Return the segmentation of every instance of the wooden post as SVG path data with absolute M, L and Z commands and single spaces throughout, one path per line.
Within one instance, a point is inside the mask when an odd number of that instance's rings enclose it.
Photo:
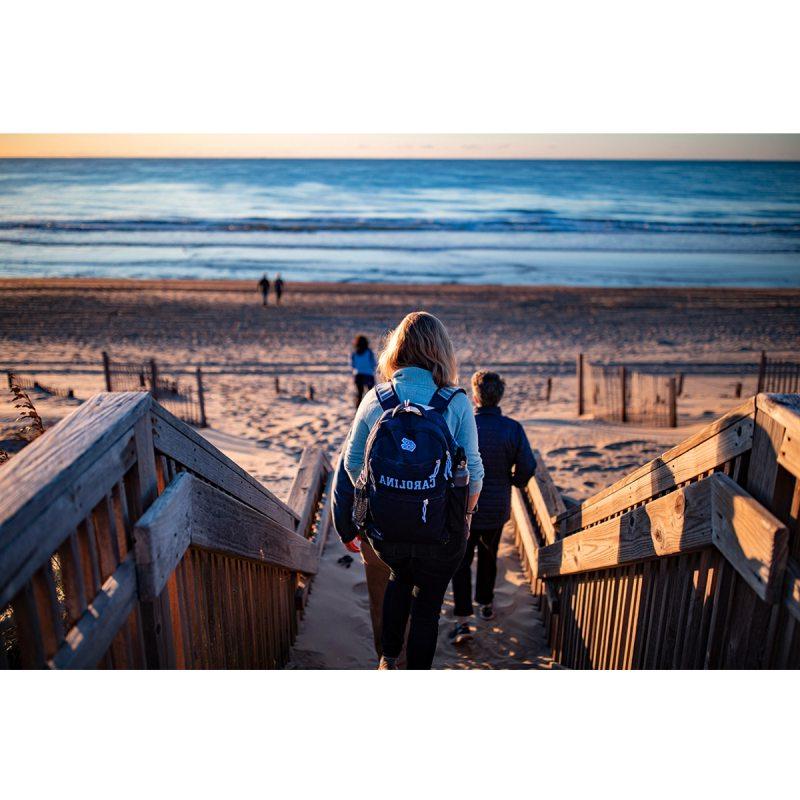
M 8 382 L 8 386 L 10 390 L 13 386 L 13 374 L 11 370 L 7 370 L 6 373 Z
M 676 392 L 677 396 L 682 396 L 684 380 L 684 373 L 680 371 L 677 375 L 677 385 Z
M 552 385 L 552 378 L 548 376 L 546 387 L 546 401 L 549 405 L 551 399 Z
M 112 387 L 110 365 L 110 360 L 107 352 L 103 350 L 102 355 L 104 372 L 106 389 L 107 392 L 111 392 L 113 391 Z
M 676 381 L 674 377 L 669 378 L 669 427 L 673 428 L 677 427 L 677 415 L 676 392 Z
M 197 390 L 198 394 L 198 401 L 200 413 L 200 427 L 207 427 L 204 397 L 204 392 L 201 368 L 198 366 L 196 370 Z
M 583 415 L 585 410 L 584 395 L 584 358 L 583 353 L 579 353 L 577 360 L 577 411 L 579 417 Z
M 309 401 L 313 401 L 315 396 L 314 388 L 312 384 L 309 384 L 307 390 L 307 398 Z
M 279 376 L 275 376 L 274 381 L 275 390 L 276 394 L 280 394 L 280 387 Z
M 153 669 L 174 668 L 176 664 L 176 656 L 173 639 L 172 621 L 169 597 L 169 587 L 165 586 L 158 598 L 151 601 L 140 601 L 140 608 L 145 655 L 147 667 Z M 136 452 L 135 481 L 131 512 L 138 520 L 158 497 L 158 486 L 151 416 L 149 412 L 134 424 L 134 444 Z M 136 562 L 143 563 L 149 559 L 146 542 L 137 540 L 135 544 Z
M 154 398 L 157 398 L 157 382 L 158 376 L 157 365 L 155 359 L 151 358 L 149 362 L 150 370 L 150 380 L 151 384 L 150 391 Z
M 619 367 L 620 373 L 621 410 L 621 422 L 626 423 L 628 419 L 627 388 L 627 371 L 625 366 Z
M 765 376 L 766 370 L 766 360 L 767 362 L 766 352 L 762 350 L 760 359 L 759 368 L 757 388 L 757 393 L 761 393 L 764 389 Z
M 737 398 L 741 398 L 743 386 L 742 382 L 737 382 L 735 385 L 735 397 Z

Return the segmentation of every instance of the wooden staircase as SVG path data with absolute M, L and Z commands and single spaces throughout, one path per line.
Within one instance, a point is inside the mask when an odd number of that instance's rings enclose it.
M 519 551 L 545 618 L 553 659 L 571 668 L 783 668 L 800 666 L 800 530 L 800 395 L 758 395 L 679 445 L 574 508 L 565 509 L 548 478 L 544 461 L 524 491 L 514 490 L 513 517 Z
M 98 394 L 0 468 L 0 668 L 280 668 L 286 663 L 330 527 L 331 465 L 320 449 L 305 450 L 286 504 L 148 394 L 136 393 Z M 520 557 L 544 621 L 552 664 L 572 668 L 719 668 L 800 666 L 800 395 L 760 394 L 661 456 L 573 508 L 566 508 L 539 453 L 537 475 L 512 497 L 512 518 Z
M 160 406 L 148 393 L 98 394 L 26 448 L 0 471 L 0 667 L 95 668 L 278 668 L 285 664 L 331 522 L 327 507 L 331 467 L 323 452 L 312 448 L 304 452 L 288 503 L 284 503 L 187 425 Z

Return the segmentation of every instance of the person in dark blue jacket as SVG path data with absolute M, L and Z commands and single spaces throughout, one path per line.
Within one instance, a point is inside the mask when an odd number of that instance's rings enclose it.
M 493 608 L 494 588 L 497 570 L 497 552 L 503 528 L 510 516 L 512 486 L 524 487 L 536 471 L 536 462 L 524 430 L 518 422 L 502 414 L 499 404 L 504 394 L 505 384 L 501 376 L 494 372 L 480 371 L 472 376 L 472 387 L 478 433 L 479 449 L 485 472 L 482 492 L 477 509 L 473 515 L 467 549 L 461 564 L 452 581 L 455 603 L 454 614 L 457 619 L 449 640 L 458 645 L 472 636 L 468 620 L 474 613 L 471 595 L 471 568 L 476 548 L 478 553 L 475 599 L 479 606 L 480 619 L 489 620 L 494 616 Z

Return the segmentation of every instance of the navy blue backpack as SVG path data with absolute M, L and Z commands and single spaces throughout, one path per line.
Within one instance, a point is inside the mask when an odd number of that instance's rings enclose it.
M 377 541 L 433 544 L 446 542 L 454 528 L 464 534 L 467 488 L 453 486 L 453 474 L 457 464 L 465 462 L 464 450 L 456 444 L 444 418 L 444 413 L 453 397 L 464 390 L 459 388 L 439 388 L 427 405 L 400 401 L 391 381 L 377 386 L 375 391 L 384 412 L 371 430 L 366 443 L 363 469 L 355 486 L 353 520 L 359 532 Z

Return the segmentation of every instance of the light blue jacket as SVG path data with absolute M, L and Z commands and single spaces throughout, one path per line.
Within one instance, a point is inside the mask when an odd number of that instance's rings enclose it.
M 376 368 L 376 360 L 373 351 L 368 348 L 362 354 L 355 351 L 351 352 L 351 365 L 354 375 L 374 375 Z
M 478 434 L 473 410 L 467 396 L 460 392 L 451 401 L 443 416 L 457 444 L 465 449 L 470 477 L 470 495 L 478 494 L 482 486 L 484 471 L 478 447 Z M 373 388 L 364 397 L 357 411 L 345 449 L 345 468 L 354 484 L 362 471 L 366 441 L 371 428 L 383 412 Z M 401 401 L 409 400 L 427 406 L 437 388 L 430 371 L 416 367 L 403 367 L 395 372 L 392 379 L 396 391 Z

